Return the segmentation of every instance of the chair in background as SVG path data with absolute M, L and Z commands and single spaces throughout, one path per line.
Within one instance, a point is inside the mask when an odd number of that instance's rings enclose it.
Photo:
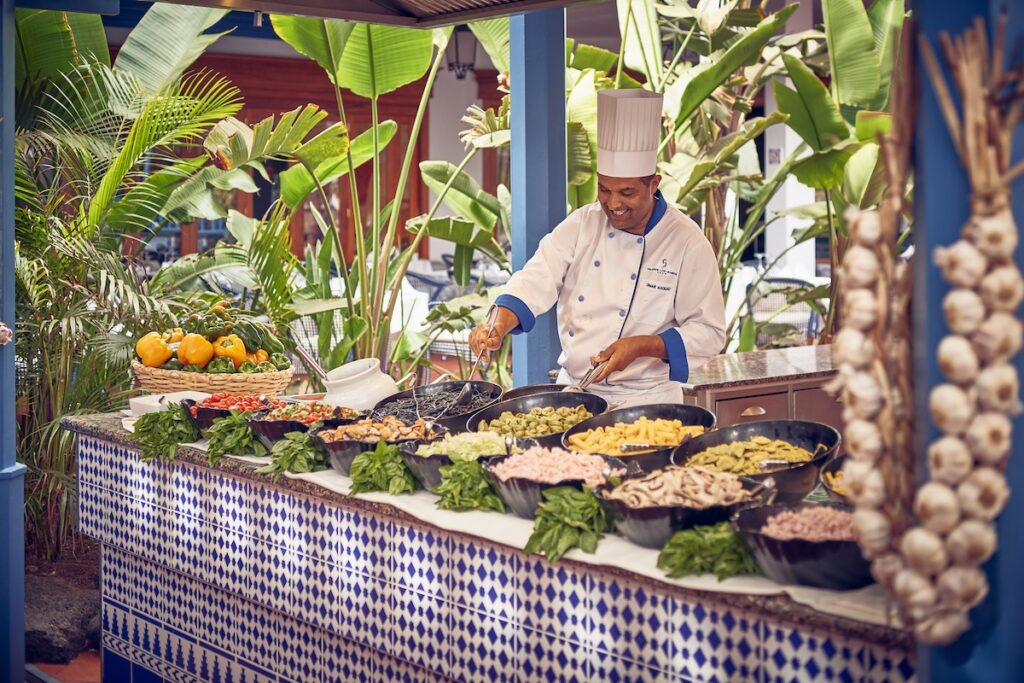
M 752 285 L 747 288 L 747 307 L 748 313 L 759 327 L 755 343 L 758 348 L 774 348 L 801 345 L 816 337 L 820 329 L 820 317 L 812 305 L 805 301 L 789 304 L 791 298 L 813 289 L 813 284 L 803 280 L 792 278 L 765 278 L 756 287 Z

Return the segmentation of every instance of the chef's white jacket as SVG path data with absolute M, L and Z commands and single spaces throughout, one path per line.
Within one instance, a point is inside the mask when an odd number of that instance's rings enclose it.
M 613 402 L 646 403 L 682 400 L 680 382 L 686 382 L 690 372 L 721 351 L 725 340 L 724 306 L 715 254 L 702 231 L 691 219 L 667 204 L 658 191 L 654 210 L 643 235 L 636 235 L 613 228 L 598 202 L 577 209 L 540 241 L 536 254 L 510 280 L 496 303 L 515 312 L 521 323 L 512 333 L 529 332 L 537 317 L 557 303 L 557 325 L 562 351 L 558 361 L 562 368 L 560 383 L 578 382 L 590 367 L 590 358 L 621 337 L 658 334 L 664 339 L 668 360 L 644 357 L 590 389 Z

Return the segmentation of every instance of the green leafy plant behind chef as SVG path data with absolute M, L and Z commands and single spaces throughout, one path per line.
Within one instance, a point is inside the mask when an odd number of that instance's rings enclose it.
M 725 339 L 724 307 L 716 258 L 704 232 L 691 219 L 667 203 L 658 188 L 661 178 L 656 172 L 663 100 L 662 95 L 644 90 L 603 90 L 598 95 L 598 201 L 578 208 L 541 240 L 536 253 L 511 279 L 496 303 L 495 324 L 490 336 L 483 325 L 475 327 L 469 340 L 475 352 L 497 350 L 505 335 L 530 332 L 537 317 L 557 303 L 557 324 L 561 347 L 559 384 L 578 384 L 593 366 L 599 366 L 590 389 L 616 404 L 682 402 L 681 385 L 692 370 L 719 352 Z

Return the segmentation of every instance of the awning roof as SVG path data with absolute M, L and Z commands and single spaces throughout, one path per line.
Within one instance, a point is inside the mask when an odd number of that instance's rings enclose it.
M 519 13 L 539 9 L 572 5 L 594 0 L 187 0 L 186 4 L 228 9 L 311 16 L 365 22 L 425 28 L 464 23 L 470 21 Z

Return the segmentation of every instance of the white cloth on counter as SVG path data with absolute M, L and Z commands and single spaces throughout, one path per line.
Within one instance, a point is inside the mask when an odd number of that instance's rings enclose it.
M 690 372 L 721 351 L 725 340 L 724 306 L 717 263 L 712 248 L 697 224 L 675 208 L 668 205 L 658 192 L 655 210 L 643 236 L 614 229 L 597 202 L 575 211 L 542 239 L 534 256 L 510 280 L 497 303 L 517 313 L 521 326 L 512 332 L 528 332 L 536 317 L 557 304 L 558 330 L 562 351 L 558 361 L 571 383 L 579 382 L 590 367 L 590 359 L 619 338 L 641 335 L 661 335 L 670 360 L 642 357 L 600 386 L 590 386 L 594 393 L 654 395 L 686 381 Z

